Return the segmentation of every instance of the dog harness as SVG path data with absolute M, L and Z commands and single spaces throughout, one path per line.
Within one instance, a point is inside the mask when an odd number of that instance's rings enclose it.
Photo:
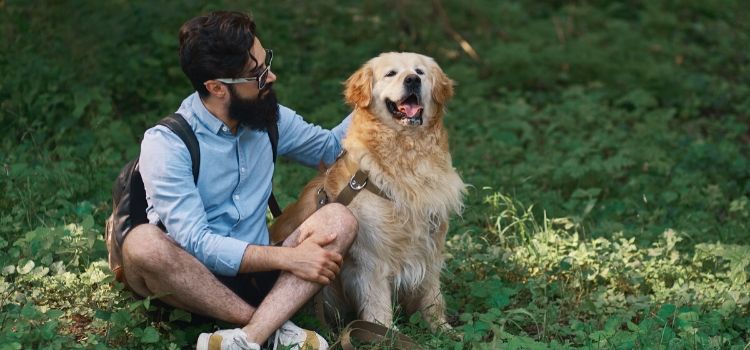
M 340 192 L 337 198 L 332 201 L 347 206 L 362 189 L 366 189 L 375 194 L 387 200 L 391 200 L 382 190 L 373 183 L 367 180 L 369 176 L 367 172 L 360 169 L 358 169 L 356 173 L 352 176 L 347 184 Z M 316 204 L 318 209 L 330 202 L 328 195 L 323 187 L 321 187 L 317 190 L 316 199 Z
M 362 189 L 366 189 L 375 194 L 387 200 L 392 200 L 382 190 L 373 183 L 368 180 L 369 174 L 365 171 L 359 168 L 356 173 L 352 176 L 347 184 L 339 193 L 338 197 L 331 201 L 323 186 L 319 187 L 316 194 L 316 210 L 331 202 L 339 203 L 345 206 L 349 205 L 356 196 Z M 347 153 L 345 149 L 342 149 L 341 153 L 337 156 L 337 161 L 343 157 Z

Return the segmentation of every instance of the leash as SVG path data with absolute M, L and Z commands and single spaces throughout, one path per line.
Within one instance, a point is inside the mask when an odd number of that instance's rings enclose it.
M 338 345 L 343 350 L 357 350 L 352 341 L 362 342 L 371 344 L 386 345 L 390 348 L 406 350 L 422 350 L 422 348 L 411 338 L 393 329 L 390 329 L 381 325 L 362 320 L 355 320 L 348 324 L 342 332 L 338 339 L 330 348 L 335 349 Z

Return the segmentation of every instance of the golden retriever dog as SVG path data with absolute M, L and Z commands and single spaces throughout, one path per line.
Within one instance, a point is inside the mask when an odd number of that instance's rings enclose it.
M 359 231 L 342 265 L 340 275 L 323 290 L 327 314 L 341 321 L 341 316 L 354 312 L 360 319 L 393 327 L 394 305 L 401 305 L 408 314 L 419 310 L 432 328 L 449 327 L 445 317 L 445 304 L 440 288 L 440 273 L 443 266 L 443 249 L 450 215 L 460 213 L 466 186 L 453 167 L 443 118 L 446 102 L 453 96 L 453 81 L 448 78 L 432 58 L 420 54 L 391 52 L 382 54 L 368 61 L 345 82 L 345 101 L 354 108 L 353 118 L 343 144 L 346 151 L 329 169 L 314 179 L 306 186 L 297 202 L 289 206 L 271 228 L 273 241 L 278 241 L 291 232 L 316 210 L 319 201 L 339 201 L 341 192 L 352 192 L 366 183 L 376 186 L 375 190 L 362 189 L 346 204 L 359 221 Z M 352 179 L 359 170 L 367 174 L 366 181 Z

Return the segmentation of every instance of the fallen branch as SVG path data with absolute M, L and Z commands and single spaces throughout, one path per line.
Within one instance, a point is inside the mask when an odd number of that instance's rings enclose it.
M 436 13 L 439 17 L 444 29 L 460 46 L 466 54 L 476 61 L 480 61 L 481 60 L 478 54 L 474 49 L 470 43 L 465 39 L 453 28 L 440 0 L 432 0 L 433 6 Z

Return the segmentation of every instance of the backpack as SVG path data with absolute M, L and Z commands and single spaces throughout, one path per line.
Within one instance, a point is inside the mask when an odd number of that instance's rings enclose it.
M 112 213 L 106 222 L 104 235 L 109 254 L 108 259 L 110 267 L 114 273 L 117 280 L 122 281 L 121 271 L 122 263 L 122 244 L 128 232 L 133 228 L 148 221 L 146 214 L 147 204 L 145 190 L 139 169 L 139 159 L 137 156 L 123 167 L 113 185 L 112 192 L 113 196 Z M 194 181 L 197 185 L 200 165 L 200 151 L 198 141 L 191 127 L 180 114 L 175 113 L 164 118 L 157 123 L 168 128 L 178 136 L 185 144 L 190 154 Z M 278 132 L 277 125 L 273 124 L 268 133 L 272 148 L 274 164 L 277 156 Z M 281 215 L 281 210 L 272 192 L 267 202 L 274 217 Z M 163 225 L 160 221 L 157 225 L 164 231 Z

